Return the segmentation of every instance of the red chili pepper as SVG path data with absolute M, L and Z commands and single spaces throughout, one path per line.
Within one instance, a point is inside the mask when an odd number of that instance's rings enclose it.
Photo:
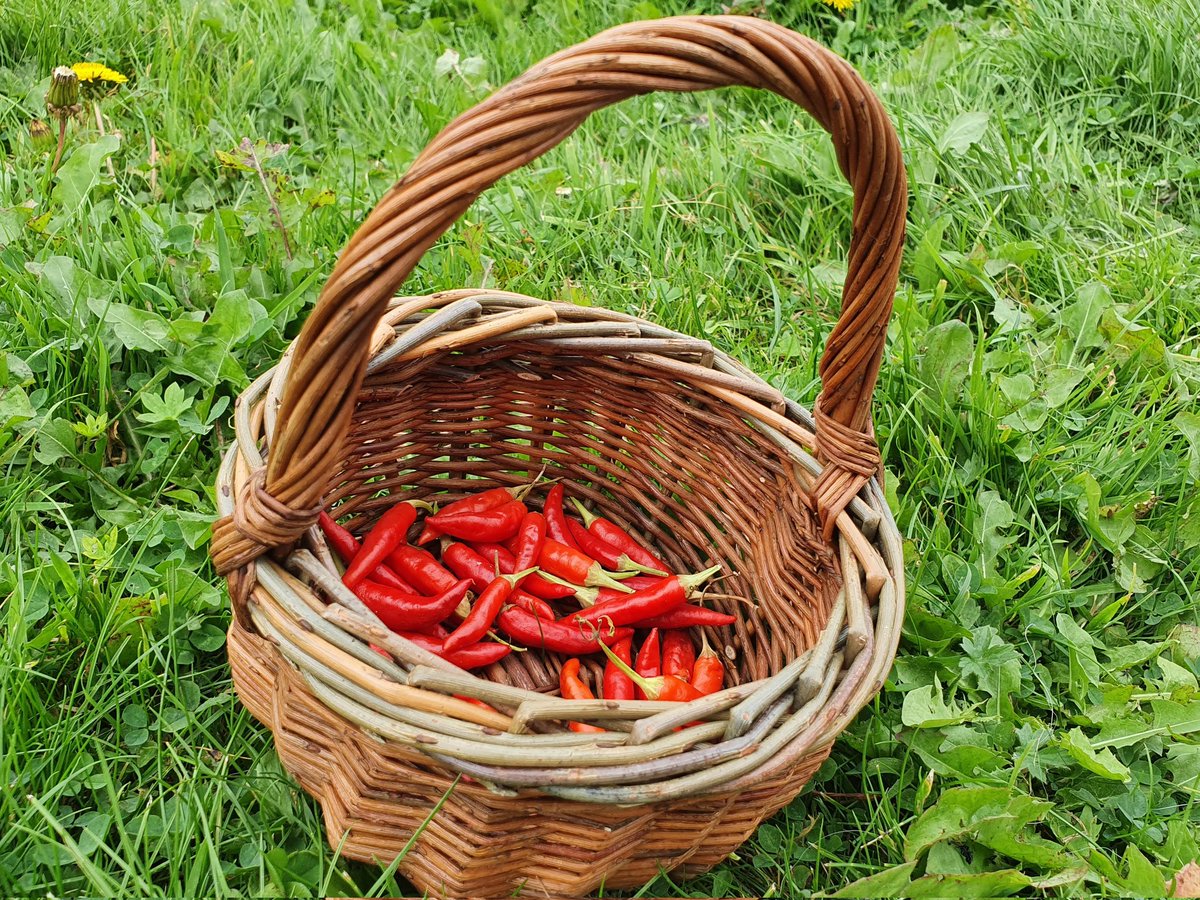
M 572 518 L 567 518 L 566 522 L 568 530 L 579 549 L 601 563 L 607 568 L 614 571 L 620 571 L 620 563 L 621 551 L 602 540 L 590 532 L 578 521 Z
M 570 547 L 578 549 L 567 527 L 563 506 L 564 486 L 560 483 L 554 485 L 548 493 L 543 506 L 543 511 L 546 521 L 548 538 Z
M 666 577 L 666 570 L 660 570 L 645 566 L 635 561 L 620 548 L 608 543 L 589 531 L 579 522 L 571 518 L 567 518 L 567 527 L 580 550 L 592 556 L 611 570 L 619 572 L 639 572 L 656 575 L 658 577 Z
M 549 621 L 538 618 L 524 610 L 514 607 L 508 607 L 501 612 L 496 623 L 505 634 L 528 647 L 547 650 L 568 655 L 578 655 L 596 652 L 601 643 L 610 644 L 632 635 L 632 630 L 627 628 L 612 629 L 601 627 L 598 634 L 584 634 L 578 625 L 561 620 Z
M 631 588 L 636 591 L 658 586 L 668 579 L 662 577 L 641 575 L 622 579 L 622 586 Z M 619 592 L 604 588 L 599 588 L 593 602 L 601 602 L 623 596 L 626 592 Z
M 401 632 L 401 636 L 463 669 L 473 669 L 488 665 L 498 661 L 512 652 L 512 648 L 504 644 L 489 642 L 478 643 L 451 653 L 444 652 L 442 641 L 425 634 L 409 632 Z
M 544 515 L 538 512 L 527 512 L 520 524 L 515 538 L 516 544 L 514 549 L 516 570 L 521 571 L 535 566 L 543 544 L 546 538 L 546 521 Z
M 635 667 L 637 673 L 647 678 L 660 676 L 661 672 L 660 631 L 655 627 L 650 633 L 643 643 L 636 658 Z M 636 699 L 646 699 L 646 696 L 641 689 L 635 685 Z
M 635 698 L 635 687 L 631 679 L 623 672 L 609 661 L 604 671 L 602 695 L 605 700 L 629 700 Z M 628 638 L 613 644 L 613 651 L 620 659 L 628 665 L 632 665 L 632 638 Z
M 471 542 L 467 545 L 484 559 L 489 568 L 493 573 L 498 569 L 501 574 L 511 574 L 517 571 L 516 559 L 512 552 L 502 544 L 491 542 Z
M 605 572 L 598 562 L 584 553 L 550 539 L 544 542 L 537 564 L 543 571 L 577 585 L 609 587 L 618 590 L 626 590 L 612 574 Z
M 509 574 L 536 565 L 537 557 L 528 565 L 518 565 L 518 560 L 513 551 L 503 545 L 494 543 L 473 543 L 473 547 L 487 562 L 490 567 L 495 562 L 502 574 Z M 573 596 L 575 588 L 550 582 L 536 572 L 522 580 L 521 587 L 535 596 L 547 600 L 556 600 Z M 514 543 L 522 536 L 518 533 L 514 539 Z M 545 536 L 539 544 L 538 549 L 540 555 L 540 548 Z
M 401 543 L 389 556 L 388 560 L 400 575 L 411 583 L 420 591 L 431 594 L 439 593 L 446 590 L 458 581 L 454 575 L 440 564 L 434 556 L 425 550 Z
M 583 682 L 579 676 L 580 662 L 579 658 L 573 658 L 566 661 L 560 671 L 560 694 L 565 699 L 595 699 L 594 694 Z M 581 733 L 603 733 L 605 729 L 584 723 L 572 722 L 567 723 L 571 731 Z
M 445 641 L 444 648 L 449 653 L 479 641 L 492 626 L 501 608 L 522 576 L 522 572 L 512 575 L 502 575 L 495 577 L 473 604 L 471 611 L 460 626 L 455 629 Z
M 702 696 L 692 685 L 673 676 L 667 675 L 648 678 L 639 675 L 606 646 L 601 646 L 602 650 L 611 662 L 628 677 L 641 689 L 647 699 L 682 702 L 689 702 Z
M 491 542 L 503 541 L 515 534 L 526 512 L 524 504 L 519 501 L 510 501 L 494 508 L 476 512 L 448 513 L 444 512 L 428 517 L 427 522 L 435 527 L 440 533 L 464 540 Z
M 664 580 L 664 576 L 646 575 L 635 575 L 631 577 L 623 579 L 622 583 L 637 590 L 657 585 Z
M 597 604 L 572 616 L 575 620 L 598 623 L 606 619 L 617 625 L 625 625 L 662 614 L 684 603 L 696 586 L 707 580 L 721 568 L 717 566 L 692 575 L 673 576 L 652 587 Z
M 318 518 L 318 523 L 331 548 L 341 558 L 343 562 L 349 564 L 361 548 L 356 537 L 347 529 L 339 524 L 326 511 L 320 511 Z
M 693 687 L 702 695 L 707 695 L 720 690 L 723 685 L 725 676 L 725 669 L 720 659 L 708 643 L 707 636 L 702 634 L 702 649 L 694 664 L 691 682 Z
M 343 582 L 352 589 L 375 570 L 399 544 L 406 542 L 408 529 L 415 521 L 418 509 L 410 503 L 402 502 L 393 506 L 382 515 L 379 520 L 366 536 L 360 550 L 348 567 L 343 577 Z
M 497 488 L 470 495 L 449 504 L 440 510 L 440 514 L 456 515 L 460 513 L 480 512 L 495 508 L 516 499 L 522 499 L 533 485 L 528 485 L 518 489 Z M 416 544 L 424 544 L 441 536 L 442 532 L 427 519 L 423 530 Z
M 439 623 L 451 615 L 470 589 L 471 582 L 464 579 L 435 597 L 428 597 L 407 593 L 372 581 L 362 581 L 355 588 L 355 592 L 386 626 L 394 631 L 407 630 L 418 631 L 425 627 Z
M 346 565 L 350 564 L 360 550 L 360 545 L 356 537 L 347 529 L 337 523 L 323 510 L 319 515 L 319 524 L 330 546 Z M 377 582 L 406 591 L 416 593 L 415 589 L 395 573 L 389 566 L 381 563 L 371 574 Z
M 692 672 L 696 657 L 695 649 L 688 634 L 682 630 L 668 630 L 662 636 L 661 642 L 662 648 L 662 670 L 664 675 L 671 675 L 690 683 L 692 676 Z
M 633 591 L 619 591 L 606 588 L 596 588 L 575 584 L 544 571 L 539 573 L 538 577 L 544 580 L 556 590 L 563 590 L 567 592 L 565 596 L 572 597 L 585 607 L 595 604 L 601 592 L 613 596 L 622 596 Z
M 484 559 L 469 546 L 459 543 L 446 545 L 442 555 L 443 562 L 459 577 L 469 579 L 477 592 L 484 592 L 495 578 L 495 571 Z M 557 614 L 545 601 L 522 590 L 513 590 L 508 601 L 526 610 L 539 618 L 554 621 Z
M 684 603 L 661 615 L 640 620 L 632 625 L 641 628 L 649 628 L 676 629 L 694 627 L 718 627 L 732 625 L 736 620 L 735 616 L 707 608 Z
M 672 573 L 667 565 L 639 543 L 628 533 L 606 518 L 595 515 L 589 511 L 577 500 L 572 499 L 589 532 L 598 538 L 615 547 L 633 561 L 664 576 Z
M 381 564 L 371 573 L 369 577 L 381 584 L 399 589 L 399 590 L 414 593 L 419 593 L 408 582 L 398 576 L 391 567 L 385 564 Z

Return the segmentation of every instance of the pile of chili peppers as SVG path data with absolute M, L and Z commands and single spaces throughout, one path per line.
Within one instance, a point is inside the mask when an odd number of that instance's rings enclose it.
M 719 566 L 695 574 L 676 574 L 657 556 L 612 521 L 595 515 L 572 498 L 579 520 L 565 513 L 563 484 L 552 485 L 539 512 L 523 502 L 532 487 L 491 489 L 460 499 L 439 510 L 419 501 L 399 502 L 386 511 L 361 542 L 325 512 L 318 521 L 330 547 L 346 566 L 342 580 L 388 628 L 466 670 L 493 664 L 520 647 L 543 649 L 569 657 L 560 671 L 560 692 L 565 699 L 595 699 L 595 695 L 580 676 L 581 656 L 603 652 L 607 656 L 600 692 L 602 698 L 688 701 L 720 689 L 726 676 L 722 662 L 705 641 L 698 656 L 688 629 L 733 624 L 733 616 L 690 602 Z M 602 730 L 589 725 L 570 723 L 574 731 Z M 635 655 L 634 638 L 639 630 L 645 634 Z

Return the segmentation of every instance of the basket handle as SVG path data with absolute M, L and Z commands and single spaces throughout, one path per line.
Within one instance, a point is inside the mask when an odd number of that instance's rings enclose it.
M 402 178 L 380 201 L 348 243 L 299 336 L 284 389 L 266 470 L 249 479 L 237 504 L 238 512 L 215 524 L 211 553 L 222 574 L 246 565 L 269 548 L 290 545 L 314 520 L 348 428 L 366 368 L 370 336 L 390 299 L 429 248 L 489 185 L 565 140 L 591 112 L 631 96 L 659 90 L 684 92 L 738 84 L 771 90 L 805 108 L 832 136 L 840 169 L 854 189 L 853 222 L 841 313 L 820 361 L 822 390 L 815 405 L 817 454 L 827 466 L 812 493 L 828 536 L 840 511 L 881 465 L 871 425 L 870 404 L 880 365 L 904 239 L 907 198 L 906 174 L 896 133 L 879 101 L 849 64 L 810 39 L 768 21 L 737 16 L 667 18 L 618 26 L 550 57 L 450 123 L 423 151 Z

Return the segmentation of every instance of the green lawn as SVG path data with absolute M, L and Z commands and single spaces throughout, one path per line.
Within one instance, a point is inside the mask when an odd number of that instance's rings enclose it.
M 659 878 L 641 896 L 825 895 L 872 875 L 861 896 L 1165 896 L 1164 879 L 1200 855 L 1200 552 L 1200 3 L 1196 0 L 1076 0 L 981 3 L 863 0 L 850 12 L 776 0 L 764 14 L 821 39 L 856 64 L 890 107 L 906 151 L 912 188 L 909 240 L 876 410 L 893 506 L 908 543 L 909 614 L 899 659 L 884 694 L 851 727 L 812 786 L 719 870 L 681 887 Z M 720 3 L 614 0 L 108 0 L 0 0 L 0 484 L 0 895 L 398 894 L 406 888 L 369 867 L 337 860 L 323 840 L 317 808 L 282 772 L 265 733 L 233 697 L 223 649 L 229 602 L 205 555 L 214 474 L 236 394 L 283 351 L 357 221 L 442 124 L 549 52 L 620 21 L 681 12 L 720 12 Z M 851 202 L 821 131 L 777 97 L 732 91 L 641 99 L 597 115 L 562 147 L 492 190 L 423 261 L 410 292 L 480 284 L 624 309 L 713 340 L 807 405 L 815 397 L 817 353 L 836 316 Z M 69 129 L 65 162 L 52 178 L 49 150 L 28 138 L 55 64 L 100 60 L 131 78 L 102 103 L 105 137 L 90 107 Z M 242 138 L 255 142 L 291 248 L 285 247 L 262 181 L 238 162 Z

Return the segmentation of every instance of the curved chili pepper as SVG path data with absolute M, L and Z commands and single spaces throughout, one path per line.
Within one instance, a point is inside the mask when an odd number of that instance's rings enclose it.
M 543 544 L 537 564 L 543 571 L 577 585 L 610 587 L 619 590 L 626 590 L 613 574 L 605 572 L 599 563 L 584 553 L 553 540 L 548 539 Z
M 533 486 L 527 485 L 521 488 L 496 488 L 470 495 L 449 504 L 439 511 L 443 514 L 453 514 L 472 512 L 480 512 L 495 508 L 505 503 L 522 499 Z M 424 544 L 441 536 L 441 532 L 426 519 L 424 528 L 416 543 Z
M 702 634 L 702 649 L 694 664 L 691 682 L 693 687 L 702 695 L 708 695 L 721 689 L 726 675 L 724 665 L 708 643 L 707 636 Z
M 408 593 L 371 581 L 362 581 L 355 588 L 355 593 L 380 619 L 387 627 L 394 631 L 406 630 L 415 631 L 439 623 L 451 615 L 470 589 L 471 581 L 463 579 L 433 598 Z
M 516 607 L 507 607 L 497 616 L 496 624 L 505 634 L 526 646 L 571 655 L 594 653 L 602 643 L 610 644 L 632 635 L 632 629 L 600 627 L 597 634 L 584 634 L 578 625 L 560 620 L 547 621 L 536 617 L 526 611 Z
M 512 574 L 517 571 L 516 559 L 512 552 L 502 544 L 484 542 L 480 543 L 472 542 L 469 546 L 482 556 L 492 572 L 498 569 L 501 574 Z M 538 573 L 534 572 L 523 580 L 521 587 L 535 596 L 545 600 L 562 599 L 573 595 L 575 588 L 549 582 Z
M 517 571 L 515 555 L 503 544 L 492 542 L 471 542 L 468 546 L 482 557 L 492 572 L 498 571 L 502 574 L 511 574 Z
M 560 694 L 565 699 L 595 699 L 594 695 L 579 676 L 580 662 L 579 658 L 573 658 L 566 661 L 560 671 Z M 583 733 L 603 733 L 605 729 L 584 723 L 573 721 L 568 723 L 569 729 L 574 732 Z
M 539 572 L 535 572 L 522 582 L 522 587 L 530 593 L 546 600 L 560 600 L 575 596 L 576 587 L 554 583 L 548 580 Z
M 449 513 L 441 512 L 427 518 L 426 522 L 436 528 L 440 533 L 464 540 L 491 542 L 503 541 L 515 534 L 526 512 L 526 506 L 521 501 L 510 501 L 494 508 L 476 512 Z
M 388 560 L 400 575 L 411 583 L 420 591 L 431 594 L 441 593 L 459 581 L 454 575 L 440 564 L 434 556 L 426 550 L 401 543 L 389 556 Z
M 631 679 L 623 672 L 609 661 L 606 665 L 603 677 L 602 697 L 607 700 L 629 700 L 635 698 L 635 688 Z M 614 654 L 628 665 L 632 665 L 632 638 L 627 638 L 615 643 L 613 647 Z
M 444 648 L 449 653 L 479 641 L 490 629 L 502 606 L 521 579 L 523 572 L 512 575 L 501 575 L 494 578 L 473 604 L 471 611 L 461 624 L 445 639 Z
M 473 548 L 482 555 L 489 565 L 496 564 L 502 574 L 510 574 L 537 564 L 537 556 L 529 566 L 524 565 L 518 566 L 518 559 L 510 549 L 502 544 L 490 543 L 473 543 Z M 534 572 L 523 580 L 521 587 L 533 595 L 546 600 L 556 600 L 573 596 L 575 590 L 574 586 L 556 584 L 543 578 L 540 573 Z
M 543 513 L 546 519 L 546 533 L 548 538 L 575 549 L 579 549 L 571 536 L 567 526 L 563 506 L 564 489 L 562 484 L 558 483 L 551 488 L 543 505 Z
M 547 572 L 540 572 L 538 577 L 544 580 L 556 590 L 562 590 L 566 592 L 566 596 L 572 597 L 585 607 L 595 604 L 602 593 L 611 596 L 623 596 L 633 590 L 625 590 L 619 591 L 607 588 L 596 588 L 575 584 L 560 578 Z
M 567 518 L 568 530 L 581 550 L 601 562 L 611 570 L 621 572 L 640 572 L 655 575 L 659 577 L 666 577 L 666 571 L 651 568 L 634 561 L 621 549 L 603 540 L 588 530 L 579 522 L 572 518 Z
M 471 580 L 476 591 L 481 592 L 485 591 L 495 577 L 495 570 L 477 553 L 467 545 L 459 543 L 446 545 L 442 555 L 443 562 L 459 577 Z M 545 601 L 518 588 L 509 595 L 509 602 L 530 612 L 539 618 L 554 621 L 557 614 Z
M 349 565 L 361 549 L 356 537 L 347 529 L 339 524 L 323 510 L 319 515 L 318 523 L 326 538 L 329 545 L 344 563 Z M 377 582 L 416 594 L 415 588 L 399 577 L 386 563 L 381 563 L 371 574 Z
M 652 587 L 597 604 L 576 614 L 572 618 L 578 621 L 598 623 L 606 619 L 617 625 L 627 625 L 654 616 L 660 615 L 684 603 L 695 588 L 721 569 L 717 566 L 692 575 L 673 576 Z
M 636 657 L 635 668 L 637 672 L 644 677 L 658 677 L 661 673 L 660 632 L 656 627 L 650 633 L 643 643 Z M 641 688 L 635 685 L 635 691 L 637 699 L 647 699 Z
M 422 633 L 400 632 L 401 636 L 463 669 L 473 669 L 488 665 L 498 661 L 512 652 L 512 648 L 504 644 L 489 642 L 478 643 L 454 652 L 447 652 L 443 649 L 441 640 Z
M 356 537 L 347 529 L 338 523 L 326 512 L 322 510 L 318 517 L 318 524 L 324 534 L 331 549 L 341 558 L 344 563 L 349 564 L 360 549 L 360 545 Z
M 658 586 L 667 579 L 661 577 L 640 575 L 623 579 L 621 583 L 623 587 L 631 588 L 636 591 Z M 592 602 L 601 602 L 623 596 L 625 592 L 619 592 L 606 588 L 599 588 Z
M 360 550 L 343 575 L 343 582 L 351 589 L 373 572 L 399 544 L 406 542 L 408 529 L 416 520 L 417 508 L 408 502 L 400 502 L 388 509 L 365 537 Z
M 603 564 L 606 568 L 616 571 L 620 571 L 620 563 L 621 551 L 609 544 L 590 532 L 579 522 L 572 518 L 567 518 L 566 522 L 568 530 L 580 550 Z
M 706 626 L 711 627 L 731 626 L 736 620 L 735 616 L 711 609 L 690 604 L 682 604 L 661 615 L 639 620 L 632 626 L 642 628 L 650 628 L 675 629 Z
M 664 576 L 672 573 L 667 565 L 643 546 L 624 530 L 606 518 L 593 514 L 577 500 L 573 498 L 573 503 L 581 516 L 588 531 L 601 540 L 615 547 L 633 561 Z
M 547 527 L 544 514 L 536 512 L 528 512 L 524 518 L 516 535 L 511 541 L 514 558 L 514 571 L 521 571 L 535 566 L 547 536 Z M 521 581 L 521 586 L 536 596 L 549 600 L 562 599 L 573 595 L 573 589 L 562 585 L 553 584 L 535 572 Z
M 520 524 L 515 538 L 516 544 L 514 550 L 516 571 L 521 571 L 535 566 L 546 536 L 546 521 L 544 515 L 538 512 L 527 512 Z
M 641 676 L 620 659 L 608 646 L 600 647 L 612 664 L 629 677 L 648 699 L 665 701 L 688 702 L 702 696 L 692 685 L 673 676 L 667 675 L 648 678 Z
M 636 575 L 622 580 L 622 583 L 637 590 L 657 585 L 664 580 L 664 576 L 648 575 Z
M 674 676 L 685 682 L 691 682 L 693 669 L 696 659 L 696 654 L 690 638 L 684 630 L 667 630 L 661 639 L 662 653 L 662 671 L 664 675 Z

